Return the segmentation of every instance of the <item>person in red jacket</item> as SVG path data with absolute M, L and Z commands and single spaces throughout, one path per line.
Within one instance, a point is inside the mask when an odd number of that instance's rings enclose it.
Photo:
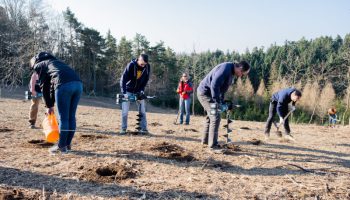
M 184 111 L 185 109 L 186 115 L 185 125 L 189 125 L 190 119 L 190 109 L 191 99 L 191 95 L 193 91 L 192 84 L 189 80 L 189 78 L 187 74 L 185 73 L 183 73 L 178 86 L 177 91 L 180 97 L 179 104 L 180 122 L 180 124 L 183 124 L 183 120 Z

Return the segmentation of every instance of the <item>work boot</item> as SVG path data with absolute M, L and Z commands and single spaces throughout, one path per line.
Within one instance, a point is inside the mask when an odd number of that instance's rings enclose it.
M 68 153 L 67 148 L 67 147 L 60 148 L 58 145 L 59 144 L 56 144 L 50 148 L 49 149 L 49 153 L 51 154 L 55 154 L 61 152 L 63 154 L 64 154 Z
M 126 135 L 127 131 L 126 129 L 122 129 L 119 133 L 119 135 Z
M 148 130 L 146 129 L 142 129 L 144 130 L 140 130 L 140 134 L 145 135 L 149 134 Z
M 293 141 L 295 141 L 294 137 L 289 133 L 288 134 L 284 134 L 284 136 L 283 137 L 288 140 Z
M 213 146 L 208 148 L 210 152 L 216 154 L 220 154 L 224 153 L 224 149 L 223 149 L 218 145 L 213 145 Z

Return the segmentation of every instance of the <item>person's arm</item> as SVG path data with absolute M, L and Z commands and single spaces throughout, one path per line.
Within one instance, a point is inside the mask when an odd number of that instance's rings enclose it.
M 52 97 L 51 92 L 52 92 L 51 87 L 51 78 L 48 73 L 47 62 L 44 62 L 44 61 L 35 65 L 34 69 L 38 75 L 41 85 L 40 86 L 42 90 L 44 102 L 47 108 L 51 108 L 53 107 L 55 102 L 54 98 L 54 94 Z
M 277 109 L 276 107 L 277 112 L 280 117 L 284 118 L 287 113 L 286 112 L 288 109 L 288 103 L 286 101 L 288 100 L 286 100 L 288 95 L 285 91 L 284 93 L 280 93 L 278 97 L 277 105 Z
M 180 81 L 177 88 L 176 92 L 179 94 L 181 94 L 182 93 L 181 88 L 182 81 Z
M 188 82 L 187 85 L 186 89 L 186 93 L 189 94 L 193 93 L 193 87 L 192 83 Z
M 141 92 L 144 92 L 146 86 L 149 80 L 150 75 L 151 71 L 150 68 L 151 68 L 149 64 L 146 65 L 148 66 L 144 66 L 149 68 L 147 69 L 148 71 L 146 78 L 146 80 L 144 84 L 143 85 L 142 84 L 140 88 Z
M 231 73 L 230 70 L 225 70 L 230 68 L 228 68 L 220 67 L 215 73 L 211 82 L 211 91 L 212 99 L 217 103 L 221 103 L 221 96 L 220 89 L 223 85 L 225 81 L 230 74 Z
M 37 79 L 38 81 L 38 76 L 36 72 L 33 72 L 32 77 L 31 75 L 30 86 L 30 90 L 32 94 L 32 96 L 36 96 L 35 86 Z
M 126 94 L 126 84 L 129 80 L 129 75 L 132 63 L 129 63 L 126 67 L 122 75 L 120 80 L 120 84 L 121 92 L 124 94 Z

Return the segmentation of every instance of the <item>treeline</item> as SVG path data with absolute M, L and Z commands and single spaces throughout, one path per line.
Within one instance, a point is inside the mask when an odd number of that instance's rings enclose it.
M 176 53 L 161 41 L 152 45 L 145 36 L 138 34 L 131 40 L 124 37 L 118 39 L 109 32 L 103 34 L 92 28 L 87 27 L 78 20 L 69 8 L 62 14 L 54 14 L 45 4 L 43 0 L 0 0 L 0 78 L 3 86 L 27 85 L 29 77 L 28 62 L 31 57 L 40 51 L 49 51 L 72 66 L 79 74 L 84 84 L 84 92 L 88 95 L 100 95 L 113 97 L 119 90 L 119 81 L 121 73 L 128 62 L 142 52 L 149 54 L 152 68 L 152 77 L 145 92 L 159 96 L 152 104 L 176 108 L 179 100 L 175 91 L 181 73 L 187 72 L 191 75 L 195 88 L 200 81 L 213 67 L 222 62 L 246 60 L 251 64 L 252 68 L 248 78 L 244 80 L 235 80 L 236 84 L 226 96 L 233 99 L 244 107 L 235 112 L 234 117 L 238 119 L 264 121 L 267 116 L 268 105 L 271 94 L 277 90 L 289 86 L 295 86 L 303 91 L 303 98 L 292 118 L 294 122 L 311 123 L 323 123 L 327 116 L 327 109 L 332 106 L 336 106 L 342 123 L 349 124 L 349 115 L 350 55 L 350 33 L 342 37 L 338 36 L 334 38 L 327 36 L 309 40 L 303 38 L 298 41 L 286 41 L 283 46 L 274 44 L 267 48 L 254 48 L 243 53 L 217 50 L 197 53 L 194 49 L 193 53 Z M 195 98 L 192 112 L 202 114 L 203 110 Z

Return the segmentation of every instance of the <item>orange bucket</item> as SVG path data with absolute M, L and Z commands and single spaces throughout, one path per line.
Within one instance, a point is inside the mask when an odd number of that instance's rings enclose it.
M 47 114 L 42 123 L 43 131 L 45 135 L 46 139 L 47 142 L 51 143 L 55 143 L 58 141 L 59 137 L 59 131 L 58 124 L 56 118 L 54 114 Z

